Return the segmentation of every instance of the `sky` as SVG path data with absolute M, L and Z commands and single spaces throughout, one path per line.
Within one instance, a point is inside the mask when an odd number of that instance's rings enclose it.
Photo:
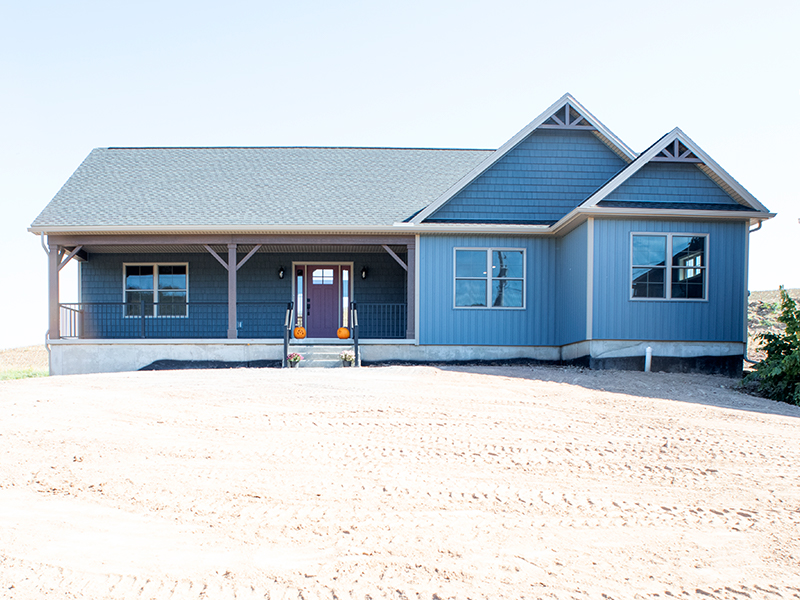
M 750 290 L 800 287 L 800 207 L 796 182 L 800 133 L 800 3 L 793 1 L 589 1 L 553 2 L 492 0 L 374 2 L 168 1 L 0 1 L 0 249 L 6 262 L 0 272 L 0 348 L 43 343 L 47 327 L 47 264 L 40 240 L 26 229 L 93 148 L 115 146 L 341 146 L 497 148 L 568 91 L 637 153 L 677 125 L 777 216 L 750 237 Z M 62 301 L 78 300 L 74 264 L 62 270 Z

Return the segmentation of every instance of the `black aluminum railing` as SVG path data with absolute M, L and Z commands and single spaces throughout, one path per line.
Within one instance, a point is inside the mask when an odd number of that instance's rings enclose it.
M 146 302 L 115 302 L 91 303 L 64 303 L 60 305 L 61 337 L 83 339 L 201 339 L 226 338 L 228 326 L 228 302 L 196 302 L 165 304 Z M 351 303 L 351 322 L 354 334 L 357 329 L 360 339 L 401 339 L 406 337 L 406 303 L 358 303 Z M 240 339 L 285 339 L 287 331 L 287 302 L 237 302 L 237 334 Z M 293 326 L 295 313 L 292 309 L 288 323 Z
M 61 303 L 61 337 L 84 339 L 174 339 L 227 338 L 228 302 L 196 302 L 165 304 L 158 304 L 150 302 L 112 303 Z M 239 338 L 282 338 L 283 314 L 286 306 L 286 302 L 238 302 L 237 307 L 237 329 Z
M 282 363 L 282 367 L 284 368 L 288 367 L 288 355 L 289 341 L 292 334 L 291 331 L 294 320 L 293 317 L 293 310 L 294 304 L 293 302 L 289 302 L 286 309 L 284 324 L 283 352 Z
M 406 337 L 407 307 L 406 303 L 366 303 L 360 302 L 358 307 L 362 339 L 401 339 Z
M 351 302 L 350 309 L 350 320 L 352 327 L 352 335 L 354 342 L 354 367 L 361 367 L 361 361 L 359 343 L 359 320 L 357 306 L 357 302 Z

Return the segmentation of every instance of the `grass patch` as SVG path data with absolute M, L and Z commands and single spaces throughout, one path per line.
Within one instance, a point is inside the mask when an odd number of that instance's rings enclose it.
M 49 374 L 48 370 L 44 369 L 24 368 L 22 369 L 11 369 L 0 371 L 0 381 L 42 377 L 48 376 Z

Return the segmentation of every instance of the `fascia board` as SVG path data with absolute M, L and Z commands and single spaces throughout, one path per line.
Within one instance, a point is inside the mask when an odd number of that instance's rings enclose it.
M 755 214 L 748 212 L 734 211 L 680 209 L 662 209 L 640 208 L 635 209 L 603 207 L 578 207 L 551 226 L 553 233 L 561 233 L 564 229 L 573 227 L 590 217 L 667 219 L 671 218 L 701 220 L 735 220 L 762 221 L 775 217 L 777 213 L 761 212 Z
M 599 131 L 620 149 L 631 160 L 635 160 L 636 154 L 577 101 L 571 94 L 567 93 L 548 108 L 499 148 L 491 155 L 485 159 L 447 190 L 443 194 L 411 220 L 412 224 L 418 225 L 437 210 L 514 148 L 558 110 L 568 103 L 574 108 Z
M 50 235 L 84 233 L 113 235 L 118 234 L 234 234 L 258 234 L 315 233 L 373 233 L 377 234 L 390 233 L 398 233 L 398 227 L 392 226 L 336 227 L 283 225 L 285 226 L 229 226 L 207 227 L 163 226 L 138 226 L 120 227 L 98 226 L 51 226 L 29 227 L 28 231 L 37 235 L 41 234 Z

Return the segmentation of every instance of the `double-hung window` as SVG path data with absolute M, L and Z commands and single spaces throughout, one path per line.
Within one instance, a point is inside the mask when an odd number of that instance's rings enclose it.
M 632 255 L 631 299 L 705 300 L 707 296 L 707 263 L 708 235 L 662 234 L 633 233 L 632 238 Z
M 124 278 L 125 316 L 141 316 L 144 309 L 144 316 L 158 316 L 181 317 L 187 316 L 188 268 L 187 264 L 125 264 L 124 269 Z
M 454 304 L 456 308 L 525 308 L 525 251 L 521 249 L 498 249 L 492 248 L 478 249 L 468 248 L 460 249 L 456 248 L 455 256 Z

